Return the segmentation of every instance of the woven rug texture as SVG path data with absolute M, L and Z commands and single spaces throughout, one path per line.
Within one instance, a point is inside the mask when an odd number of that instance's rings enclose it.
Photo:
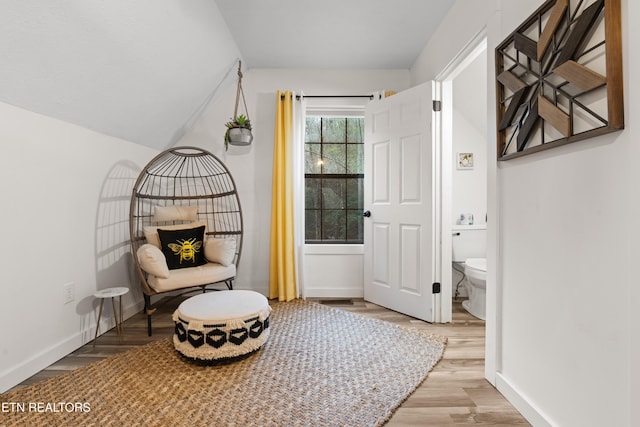
M 262 349 L 243 359 L 231 363 L 209 366 L 193 363 L 177 354 L 169 337 L 111 357 L 37 384 L 0 395 L 3 410 L 11 405 L 13 410 L 0 412 L 0 426 L 326 426 L 376 426 L 384 424 L 400 404 L 412 393 L 442 356 L 447 339 L 419 330 L 407 329 L 394 324 L 311 302 L 295 301 L 275 304 L 271 316 L 271 336 Z M 70 403 L 84 405 L 80 410 L 71 410 Z M 35 407 L 33 402 L 52 405 Z

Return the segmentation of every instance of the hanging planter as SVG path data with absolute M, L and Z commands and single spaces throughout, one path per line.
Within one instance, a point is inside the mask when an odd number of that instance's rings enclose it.
M 253 139 L 250 120 L 245 115 L 240 115 L 225 124 L 227 128 L 225 135 L 225 144 L 228 149 L 228 144 L 241 146 L 250 145 Z
M 233 118 L 224 125 L 228 128 L 225 133 L 225 147 L 227 150 L 229 145 L 244 146 L 250 145 L 253 139 L 251 122 L 248 116 L 248 112 L 242 86 L 242 82 L 241 61 L 239 61 L 238 72 L 238 80 L 235 106 Z M 245 113 L 238 115 L 238 109 L 240 97 L 241 95 L 242 97 Z

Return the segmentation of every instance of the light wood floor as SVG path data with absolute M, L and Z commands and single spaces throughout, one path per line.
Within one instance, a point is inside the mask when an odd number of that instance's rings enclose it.
M 434 426 L 477 425 L 510 427 L 530 425 L 525 420 L 484 377 L 484 345 L 485 327 L 483 322 L 468 314 L 461 306 L 459 301 L 453 303 L 453 322 L 449 324 L 429 324 L 361 300 L 335 300 L 322 302 L 331 306 L 403 325 L 426 329 L 449 338 L 448 343 L 443 357 L 420 387 L 401 405 L 387 425 L 391 427 L 406 426 Z M 120 344 L 114 328 L 98 338 L 95 348 L 89 343 L 23 382 L 17 388 L 47 379 L 112 355 L 173 334 L 173 325 L 170 315 L 182 299 L 174 299 L 163 304 L 154 315 L 154 332 L 152 337 L 148 337 L 146 331 L 146 316 L 140 313 L 124 322 L 124 341 Z

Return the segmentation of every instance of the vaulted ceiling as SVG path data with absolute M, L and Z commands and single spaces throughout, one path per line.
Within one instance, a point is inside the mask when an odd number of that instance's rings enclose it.
M 222 88 L 234 82 L 236 59 L 243 58 L 245 68 L 334 68 L 409 69 L 454 0 L 108 0 L 3 0 L 0 15 L 0 101 L 134 142 L 160 149 L 170 146 L 178 140 Z
M 409 69 L 453 3 L 453 0 L 215 0 L 243 56 L 250 67 L 267 68 L 324 68 Z

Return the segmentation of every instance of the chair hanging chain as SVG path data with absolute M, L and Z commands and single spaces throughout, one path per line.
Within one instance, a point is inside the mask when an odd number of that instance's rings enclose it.
M 249 116 L 244 93 L 242 86 L 242 81 L 243 75 L 241 71 L 241 62 L 239 59 L 238 74 L 238 79 L 236 99 L 235 105 L 234 112 L 233 120 L 236 120 L 237 116 L 240 96 L 242 96 L 243 104 L 247 119 L 249 119 Z

